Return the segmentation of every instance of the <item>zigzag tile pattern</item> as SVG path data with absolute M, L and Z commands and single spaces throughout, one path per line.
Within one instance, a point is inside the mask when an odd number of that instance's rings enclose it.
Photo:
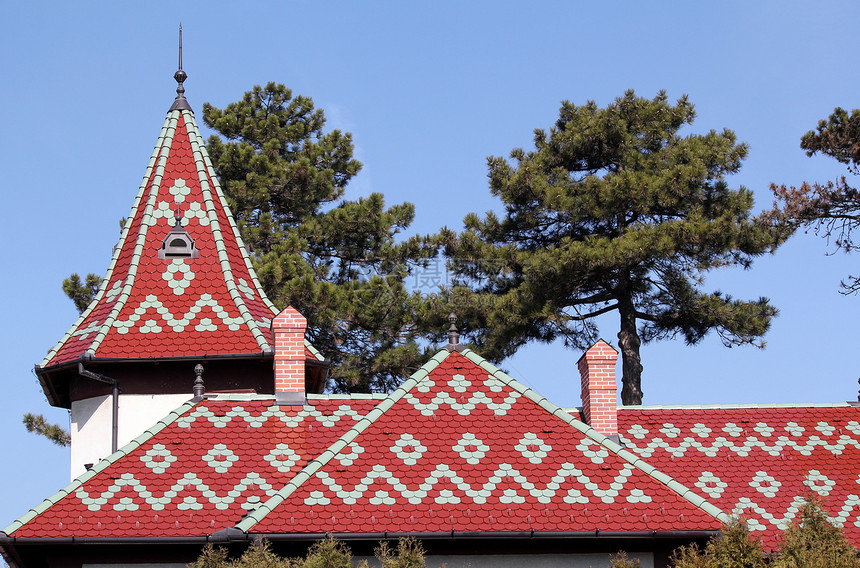
M 155 536 L 206 535 L 233 525 L 249 512 L 271 497 L 311 459 L 318 455 L 351 428 L 378 403 L 379 399 L 316 399 L 304 406 L 272 406 L 272 400 L 225 401 L 205 400 L 88 481 L 70 490 L 69 494 L 14 532 L 18 537 L 41 536 Z
M 456 352 L 451 354 L 300 485 L 251 529 L 258 533 L 280 532 L 485 531 L 541 531 L 628 530 L 668 530 L 683 526 L 690 529 L 715 529 L 720 522 L 602 445 Z
M 806 496 L 814 495 L 822 501 L 833 522 L 842 526 L 847 536 L 854 542 L 860 542 L 860 450 L 860 409 L 847 405 L 740 408 L 625 408 L 619 410 L 619 430 L 626 447 L 660 470 L 676 479 L 725 511 L 744 515 L 755 532 L 761 536 L 767 547 L 776 548 L 778 532 L 791 524 Z
M 115 252 L 102 289 L 93 303 L 42 363 L 45 367 L 72 361 L 85 352 L 97 357 L 142 358 L 183 356 L 195 352 L 203 344 L 208 354 L 258 353 L 272 346 L 269 325 L 276 310 L 261 292 L 219 186 L 192 114 L 187 111 L 171 111 L 168 116 L 122 238 Z M 178 215 L 199 252 L 198 258 L 160 259 L 157 253 Z

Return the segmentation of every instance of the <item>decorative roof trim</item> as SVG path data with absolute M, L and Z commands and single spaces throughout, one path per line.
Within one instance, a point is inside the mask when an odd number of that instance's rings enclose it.
M 168 116 L 166 127 L 167 131 L 149 187 L 149 195 L 140 222 L 140 226 L 129 266 L 128 272 L 121 291 L 112 309 L 87 351 L 94 355 L 127 302 L 133 287 L 149 228 L 153 224 L 151 218 L 161 187 L 167 162 L 178 123 L 179 111 L 172 111 Z M 133 226 L 134 217 L 131 218 Z
M 197 405 L 197 400 L 189 400 L 170 413 L 164 418 L 109 456 L 101 460 L 90 469 L 53 495 L 49 497 L 4 528 L 2 532 L 9 535 L 23 527 L 27 523 L 48 509 L 63 498 L 71 493 L 75 492 L 78 488 L 124 456 L 132 452 Z
M 201 191 L 207 206 L 207 213 L 210 217 L 210 226 L 227 288 L 233 302 L 260 348 L 264 350 L 272 348 L 256 321 L 251 314 L 236 285 L 215 207 L 215 197 L 220 200 L 224 216 L 229 220 L 232 215 L 216 181 L 217 177 L 196 125 L 191 111 L 182 111 L 185 126 L 193 153 L 194 161 L 197 166 L 198 179 L 201 185 Z M 243 258 L 245 254 L 241 243 L 237 243 L 239 247 L 239 253 Z M 261 297 L 266 296 L 257 290 Z
M 382 401 L 330 446 L 307 464 L 303 469 L 287 482 L 285 486 L 234 527 L 246 533 L 274 510 L 306 481 L 333 458 L 404 396 L 450 355 L 449 351 L 443 350 L 435 355 L 412 375 L 399 387 Z
M 650 477 L 666 486 L 688 502 L 723 523 L 728 523 L 732 519 L 726 513 L 669 476 L 657 470 L 639 457 L 577 419 L 530 388 L 520 383 L 469 349 L 459 352 L 470 361 L 545 410 L 600 444 Z M 453 352 L 441 350 L 397 389 L 316 458 L 312 460 L 276 494 L 237 524 L 235 528 L 247 533 L 288 498 L 308 480 L 422 380 Z
M 51 360 L 72 336 L 77 329 L 96 307 L 106 292 L 123 247 L 131 229 L 132 222 L 128 222 L 124 227 L 119 241 L 114 249 L 111 261 L 101 286 L 93 300 L 55 346 L 48 351 L 40 366 L 42 368 L 48 367 Z M 160 160 L 162 150 L 167 143 L 172 140 L 172 134 L 175 130 L 175 124 L 171 127 L 171 122 L 177 120 L 168 113 L 158 138 L 130 213 L 128 219 L 133 220 L 142 201 L 157 164 Z M 123 303 L 128 297 L 128 289 L 124 286 L 117 303 L 122 299 Z M 99 333 L 103 337 L 106 333 L 105 326 L 110 327 L 107 320 L 100 326 Z M 93 355 L 95 348 L 91 345 L 86 351 Z
M 383 400 L 390 395 L 383 393 L 363 393 L 341 394 L 316 394 L 308 393 L 306 396 L 308 400 L 369 400 L 367 399 L 376 400 Z
M 208 392 L 203 395 L 204 400 L 235 402 L 273 401 L 275 400 L 274 394 L 237 393 L 220 393 L 216 392 Z
M 305 348 L 309 350 L 320 362 L 325 361 L 324 357 L 314 345 L 305 337 L 304 344 L 305 342 Z M 252 277 L 256 278 L 256 277 L 252 272 Z M 267 298 L 266 297 L 266 302 L 270 303 Z
M 240 248 L 240 252 L 252 280 L 258 293 L 265 305 L 271 309 L 274 313 L 279 313 L 281 310 L 275 306 L 264 292 L 262 286 L 259 281 L 255 270 L 251 261 L 237 225 L 224 195 L 217 175 L 211 175 L 211 179 L 212 183 L 215 188 L 216 195 L 220 198 L 223 209 L 230 214 L 226 215 L 229 224 L 236 240 Z M 208 160 L 209 166 L 214 174 L 214 169 L 211 165 L 211 160 Z
M 618 407 L 618 411 L 635 411 L 688 409 L 689 410 L 697 409 L 701 410 L 724 409 L 770 409 L 789 408 L 793 409 L 804 408 L 835 408 L 856 406 L 856 403 L 844 402 L 840 403 L 777 403 L 755 404 L 725 404 L 703 405 L 640 405 L 634 406 Z
M 263 401 L 267 400 L 272 401 L 276 400 L 275 395 L 271 394 L 235 393 L 224 393 L 212 392 L 204 395 L 204 398 L 208 400 L 244 402 L 251 401 Z M 314 394 L 310 393 L 305 396 L 310 401 L 349 400 L 383 400 L 390 395 L 379 393 L 330 394 Z

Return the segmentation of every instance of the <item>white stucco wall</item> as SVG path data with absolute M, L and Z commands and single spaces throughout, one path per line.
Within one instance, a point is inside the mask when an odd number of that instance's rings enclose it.
M 86 464 L 94 464 L 111 454 L 112 422 L 112 401 L 109 395 L 72 402 L 71 409 L 71 462 L 70 471 L 72 479 L 84 473 Z M 121 448 L 169 413 L 191 398 L 190 393 L 167 395 L 119 395 L 118 430 L 118 448 Z

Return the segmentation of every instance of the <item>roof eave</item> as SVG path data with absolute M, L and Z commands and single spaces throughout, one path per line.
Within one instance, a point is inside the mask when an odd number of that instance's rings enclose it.
M 369 533 L 349 532 L 301 533 L 246 533 L 232 528 L 209 535 L 185 536 L 68 537 L 16 537 L 0 532 L 0 546 L 65 545 L 104 545 L 109 544 L 128 545 L 151 544 L 198 544 L 249 541 L 262 538 L 272 541 L 316 541 L 328 536 L 344 541 L 392 539 L 412 537 L 422 540 L 449 540 L 453 539 L 472 540 L 523 539 L 625 539 L 651 540 L 674 539 L 706 539 L 718 535 L 720 530 L 674 530 L 602 531 L 598 530 L 584 531 L 505 531 L 489 532 L 446 531 L 432 532 L 388 531 Z
M 195 361 L 268 359 L 272 360 L 275 356 L 271 350 L 266 351 L 232 354 L 205 354 L 190 356 L 138 358 L 96 357 L 88 357 L 84 359 L 76 359 L 59 364 L 45 367 L 35 365 L 34 370 L 49 404 L 55 407 L 70 408 L 70 400 L 68 395 L 62 396 L 55 384 L 60 373 L 65 373 L 69 371 L 76 375 L 79 362 L 84 361 L 87 365 L 110 364 L 162 363 Z M 307 357 L 305 361 L 307 365 L 314 367 L 330 368 L 330 361 Z
M 343 541 L 393 539 L 412 537 L 421 540 L 493 540 L 504 539 L 509 540 L 538 539 L 647 539 L 651 540 L 664 539 L 707 539 L 719 534 L 719 530 L 690 530 L 668 531 L 649 530 L 629 531 L 602 531 L 598 530 L 584 531 L 501 531 L 473 532 L 453 531 L 423 532 L 387 531 L 375 533 L 337 532 L 315 533 L 245 533 L 249 540 L 260 538 L 273 541 L 296 540 L 318 540 L 329 536 Z

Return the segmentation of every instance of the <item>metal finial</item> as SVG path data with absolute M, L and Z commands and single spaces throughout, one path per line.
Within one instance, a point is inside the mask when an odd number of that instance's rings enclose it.
M 858 402 L 860 402 L 860 391 L 858 391 Z M 860 378 L 858 378 L 858 384 L 860 384 Z
M 448 331 L 449 345 L 459 345 L 459 334 L 456 325 L 457 320 L 457 316 L 452 312 L 448 317 L 449 322 L 451 324 Z
M 177 94 L 176 98 L 169 111 L 178 110 L 191 110 L 191 108 L 184 96 L 185 90 L 183 82 L 188 78 L 182 67 L 182 27 L 180 23 L 179 30 L 179 50 L 178 69 L 174 75 L 174 78 L 178 84 L 176 90 Z
M 198 363 L 194 368 L 194 372 L 196 376 L 193 387 L 193 394 L 195 398 L 202 398 L 205 392 L 205 386 L 202 377 L 204 370 L 203 365 Z

